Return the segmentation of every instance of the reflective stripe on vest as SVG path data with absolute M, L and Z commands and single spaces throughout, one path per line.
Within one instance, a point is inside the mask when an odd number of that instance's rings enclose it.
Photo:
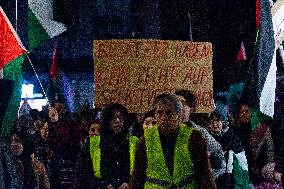
M 100 136 L 95 136 L 90 138 L 90 154 L 92 161 L 94 174 L 96 178 L 101 178 L 100 166 L 101 158 L 100 142 Z M 130 175 L 132 175 L 134 166 L 135 155 L 137 147 L 139 140 L 136 136 L 129 135 L 129 145 L 130 163 Z
M 101 160 L 101 156 L 100 143 L 100 136 L 92 136 L 94 137 L 90 137 L 90 154 L 92 162 L 94 174 L 96 178 L 101 178 L 100 165 Z
M 130 162 L 130 175 L 132 175 L 134 167 L 135 156 L 137 148 L 138 143 L 139 141 L 138 137 L 130 135 L 129 140 L 129 146 Z
M 183 188 L 190 184 L 192 181 L 193 183 L 193 180 L 192 175 L 188 177 L 181 181 L 175 185 L 174 185 L 171 183 L 167 181 L 163 180 L 156 179 L 152 178 L 148 178 L 147 176 L 146 181 L 147 182 L 151 183 L 153 184 L 162 186 L 167 188 L 170 187 L 176 186 L 178 188 Z
M 188 143 L 192 133 L 193 129 L 183 124 L 180 124 L 179 129 L 178 135 L 176 141 L 174 155 L 173 176 L 171 176 L 168 168 L 166 162 L 161 143 L 157 124 L 150 128 L 145 131 L 145 137 L 147 157 L 146 181 L 144 185 L 144 189 L 161 189 L 173 187 L 186 189 L 189 188 L 196 188 L 195 183 L 192 178 L 193 172 L 193 166 L 190 153 L 188 149 Z

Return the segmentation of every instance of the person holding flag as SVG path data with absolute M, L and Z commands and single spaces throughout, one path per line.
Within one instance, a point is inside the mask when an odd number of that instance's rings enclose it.
M 214 103 L 216 104 L 216 109 L 210 114 L 209 119 L 209 124 L 208 129 L 211 135 L 215 138 L 217 142 L 221 144 L 226 161 L 226 172 L 222 175 L 216 179 L 216 182 L 218 189 L 229 188 L 236 188 L 249 189 L 249 180 L 247 159 L 246 158 L 244 149 L 240 139 L 238 137 L 234 132 L 232 126 L 228 124 L 226 116 L 225 111 L 222 111 L 222 108 L 218 108 L 218 103 Z

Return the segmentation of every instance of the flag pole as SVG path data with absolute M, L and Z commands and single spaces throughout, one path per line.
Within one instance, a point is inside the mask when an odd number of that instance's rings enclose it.
M 284 49 L 282 44 L 280 44 L 279 49 L 279 53 L 282 61 L 283 67 L 284 65 Z
M 27 56 L 30 64 L 31 64 L 33 70 L 39 83 L 42 90 L 44 94 L 45 98 L 49 104 L 50 102 L 43 87 L 38 75 L 35 69 L 29 56 L 27 52 L 26 54 Z
M 188 13 L 189 23 L 189 40 L 193 42 L 192 31 L 192 26 L 191 17 L 190 13 Z
M 3 79 L 4 78 L 3 69 L 0 69 L 0 79 Z
M 15 15 L 16 17 L 16 21 L 15 25 L 16 31 L 17 32 L 18 18 L 18 1 L 16 0 L 16 11 Z

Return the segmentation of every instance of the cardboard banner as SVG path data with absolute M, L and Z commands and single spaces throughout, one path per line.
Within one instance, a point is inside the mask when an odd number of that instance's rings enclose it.
M 130 112 L 142 113 L 151 109 L 153 99 L 159 94 L 166 92 L 174 92 L 179 89 L 187 89 L 193 92 L 197 98 L 197 112 L 211 112 L 213 109 L 213 89 L 212 66 L 212 43 L 208 43 L 181 41 L 143 40 L 94 40 L 94 72 L 95 76 L 94 89 L 94 98 L 96 107 L 104 107 L 112 102 L 117 102 L 126 106 Z

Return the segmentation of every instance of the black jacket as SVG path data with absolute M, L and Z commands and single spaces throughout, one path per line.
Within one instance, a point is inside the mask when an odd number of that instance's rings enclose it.
M 122 134 L 124 135 L 117 136 L 119 135 L 110 134 L 112 135 L 101 136 L 101 144 L 100 142 L 101 150 L 101 171 L 103 186 L 104 187 L 108 186 L 110 183 L 115 188 L 117 188 L 121 186 L 121 184 L 130 182 L 129 181 L 130 175 L 130 164 L 129 145 L 129 141 L 127 135 Z
M 86 142 L 85 142 L 79 155 L 79 160 L 77 163 L 77 173 L 76 173 L 79 179 L 79 181 L 80 189 L 95 189 L 100 187 L 101 183 L 101 181 L 97 178 L 95 178 L 93 168 L 92 162 L 90 154 L 90 140 L 91 139 L 87 138 Z
M 80 188 L 84 189 L 91 188 L 106 188 L 110 183 L 114 188 L 118 188 L 121 184 L 129 182 L 130 175 L 129 142 L 127 138 L 124 140 L 114 139 L 116 138 L 108 139 L 104 139 L 104 137 L 101 137 L 101 141 L 100 145 L 101 151 L 101 165 L 100 169 L 102 178 L 101 179 L 95 178 L 93 168 L 92 162 L 90 154 L 90 139 L 88 138 L 86 142 L 83 146 L 81 152 L 79 156 L 79 161 L 77 164 L 77 175 L 79 178 Z
M 214 137 L 216 141 L 220 143 L 224 152 L 229 152 L 231 149 L 234 153 L 238 153 L 244 150 L 244 147 L 241 141 L 237 135 L 236 135 L 231 127 L 227 127 L 227 128 L 221 131 L 222 132 L 218 134 L 210 132 L 213 137 Z
M 275 170 L 283 174 L 284 172 L 284 119 L 277 119 L 279 120 L 275 120 L 271 129 L 274 144 L 275 154 L 275 161 L 276 163 Z
M 241 141 L 237 135 L 234 132 L 233 128 L 229 127 L 223 129 L 219 134 L 210 132 L 217 142 L 219 142 L 222 147 L 223 151 L 227 153 L 225 153 L 226 162 L 228 162 L 229 154 L 228 152 L 231 150 L 235 153 L 239 153 L 243 151 L 244 149 L 243 145 Z M 216 180 L 216 184 L 218 189 L 227 189 L 232 188 L 234 187 L 234 183 L 233 174 L 227 173 L 225 173 L 217 178 Z

